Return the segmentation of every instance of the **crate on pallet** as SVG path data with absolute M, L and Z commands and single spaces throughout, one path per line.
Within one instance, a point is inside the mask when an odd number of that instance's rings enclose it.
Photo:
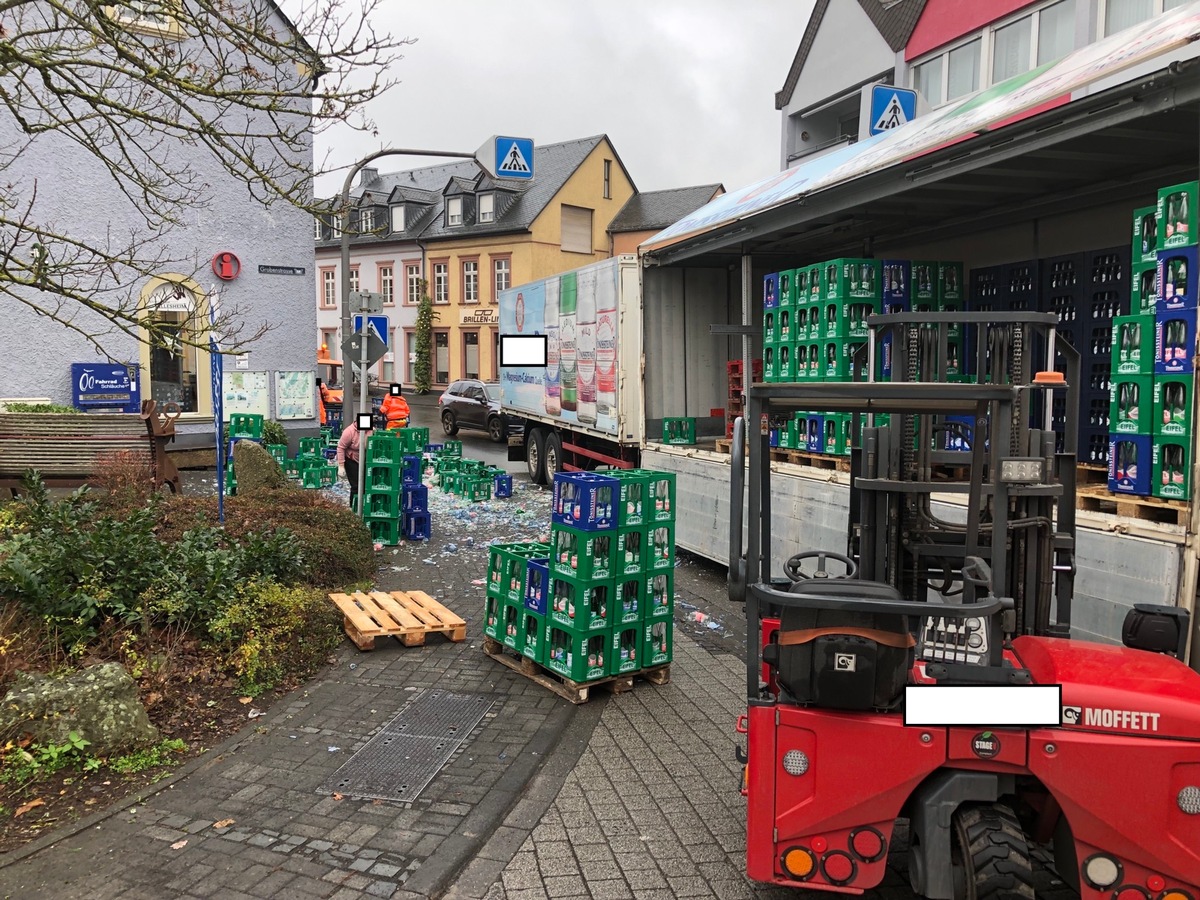
M 387 546 L 394 546 L 398 544 L 400 539 L 400 522 L 396 519 L 368 519 L 366 522 L 374 542 Z
M 586 530 L 608 530 L 616 527 L 616 502 L 618 494 L 619 482 L 615 477 L 591 473 L 575 472 L 561 472 L 554 475 L 551 523 L 565 525 Z
M 609 676 L 607 661 L 611 639 L 611 629 L 592 634 L 580 633 L 565 628 L 553 622 L 548 622 L 546 628 L 546 668 L 576 683 L 582 683 Z
M 404 539 L 411 541 L 422 541 L 431 539 L 431 518 L 429 512 L 404 512 L 403 518 Z
M 634 672 L 642 668 L 642 651 L 644 623 L 640 621 L 615 626 L 612 630 L 612 644 L 610 650 L 610 674 L 620 674 Z
M 485 604 L 484 633 L 498 641 L 503 641 L 503 611 L 507 604 L 503 598 L 489 593 L 485 597 Z
M 692 445 L 696 443 L 696 419 L 692 417 L 668 417 L 663 419 L 662 443 L 670 445 Z
M 550 559 L 546 558 L 531 558 L 526 561 L 526 573 L 524 597 L 524 604 L 526 608 L 544 616 L 547 612 L 548 600 L 550 593 Z
M 613 561 L 613 574 L 619 576 L 637 575 L 645 572 L 649 563 L 650 549 L 650 526 L 630 526 L 617 530 Z
M 522 602 L 525 595 L 527 564 L 530 559 L 545 559 L 551 554 L 549 545 L 538 542 L 517 542 L 519 543 L 494 544 L 489 547 L 488 578 L 488 591 L 515 602 Z
M 644 666 L 653 666 L 671 663 L 673 656 L 673 622 L 669 620 L 646 621 L 643 626 L 642 661 Z
M 554 573 L 583 580 L 601 580 L 614 577 L 616 573 L 616 546 L 619 535 L 617 531 L 589 531 L 561 525 L 553 525 L 551 537 L 551 568 Z
M 674 610 L 674 570 L 658 572 L 648 575 L 644 579 L 643 595 L 645 606 L 643 618 L 647 620 L 656 619 L 672 619 Z
M 522 656 L 544 667 L 546 661 L 545 646 L 545 616 L 524 606 L 521 610 L 520 644 L 518 649 Z
M 548 621 L 556 623 L 562 627 L 584 633 L 590 633 L 610 628 L 616 616 L 615 595 L 616 582 L 612 580 L 598 581 L 587 581 L 558 575 L 551 571 L 548 611 Z
M 675 561 L 675 524 L 660 522 L 651 525 L 648 530 L 648 544 L 649 556 L 646 568 L 646 572 L 656 572 L 662 570 L 673 570 Z
M 616 580 L 615 596 L 617 605 L 614 614 L 614 624 L 619 625 L 636 624 L 641 622 L 645 617 L 644 613 L 646 608 L 645 597 L 648 582 L 643 574 L 619 576 Z
M 505 601 L 501 611 L 501 628 L 502 632 L 500 640 L 506 646 L 519 652 L 519 647 L 523 645 L 524 639 L 522 628 L 524 624 L 523 605 Z

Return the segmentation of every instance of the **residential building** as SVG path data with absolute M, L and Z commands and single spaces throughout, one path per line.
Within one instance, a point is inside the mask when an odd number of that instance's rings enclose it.
M 388 260 L 403 268 L 405 289 L 389 319 L 395 334 L 393 368 L 385 370 L 386 358 L 375 374 L 383 381 L 395 376 L 408 385 L 414 380 L 416 299 L 409 286 L 425 278 L 435 311 L 432 363 L 433 384 L 440 386 L 463 377 L 497 378 L 498 342 L 498 291 L 607 257 L 611 251 L 605 229 L 637 189 L 606 135 L 594 137 L 534 147 L 534 182 L 526 184 L 490 179 L 472 160 L 385 174 L 365 169 L 354 189 L 356 217 L 371 208 L 373 231 L 352 223 L 351 276 L 357 268 L 359 284 L 370 290 L 370 280 Z M 339 255 L 341 242 L 330 221 L 321 221 L 317 251 L 318 269 L 322 274 L 316 302 L 321 307 L 318 346 L 338 340 L 333 330 L 340 321 Z M 328 306 L 327 277 L 334 286 L 335 306 Z
M 1074 50 L 1179 6 L 1189 0 L 909 0 L 817 0 L 783 86 L 776 94 L 776 108 L 782 112 L 781 170 L 858 139 L 863 130 L 860 118 L 860 100 L 863 87 L 877 82 L 915 88 L 919 93 L 918 115 L 1055 60 Z M 1076 94 L 1093 93 L 1157 67 L 1152 60 Z M 1200 56 L 1198 47 L 1171 57 Z
M 634 194 L 608 225 L 610 255 L 635 254 L 639 245 L 645 240 L 724 193 L 725 189 L 720 183 L 640 193 Z
M 315 321 L 310 214 L 280 200 L 266 206 L 200 142 L 163 139 L 145 144 L 173 170 L 185 171 L 193 183 L 207 187 L 207 196 L 169 229 L 149 233 L 137 197 L 125 194 L 102 160 L 54 129 L 27 135 L 11 116 L 0 115 L 0 146 L 22 147 L 3 164 L 7 193 L 34 221 L 67 230 L 71 236 L 95 247 L 115 246 L 135 234 L 149 241 L 136 254 L 143 259 L 171 260 L 149 278 L 115 266 L 109 271 L 116 287 L 94 295 L 101 304 L 128 294 L 143 316 L 156 318 L 176 335 L 173 344 L 151 347 L 80 304 L 67 300 L 60 310 L 68 326 L 39 315 L 21 302 L 7 302 L 0 330 L 0 379 L 5 397 L 49 398 L 60 405 L 72 402 L 71 363 L 105 364 L 87 336 L 96 336 L 114 361 L 137 366 L 141 397 L 179 404 L 176 448 L 213 447 L 213 382 L 207 345 L 208 303 L 219 292 L 221 312 L 237 317 L 246 338 L 266 326 L 266 334 L 249 344 L 244 357 L 225 360 L 227 383 L 232 375 L 242 386 L 226 400 L 225 411 L 259 411 L 299 433 L 316 431 L 315 395 L 281 405 L 276 386 L 282 383 L 292 395 L 306 383 L 312 390 L 315 361 L 309 349 Z M 128 23 L 140 33 L 160 28 L 188 54 L 211 54 L 210 36 L 190 35 L 167 15 Z M 295 116 L 302 130 L 312 122 L 308 102 L 298 102 L 290 111 L 264 112 L 248 123 L 250 133 L 267 133 L 272 117 Z M 288 159 L 295 169 L 312 171 L 311 129 L 306 146 Z M 293 28 L 273 3 L 260 8 L 272 28 Z M 280 69 L 279 81 L 296 78 L 295 62 Z M 273 144 L 271 153 L 289 154 L 286 144 Z M 40 301 L 53 307 L 55 300 L 45 293 Z M 51 246 L 51 255 L 69 251 Z

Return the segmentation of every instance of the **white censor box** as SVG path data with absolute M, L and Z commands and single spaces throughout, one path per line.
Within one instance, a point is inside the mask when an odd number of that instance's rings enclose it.
M 1031 727 L 1058 726 L 1062 724 L 1062 685 L 910 685 L 906 687 L 904 719 L 906 726 L 942 727 L 959 726 L 1000 727 Z

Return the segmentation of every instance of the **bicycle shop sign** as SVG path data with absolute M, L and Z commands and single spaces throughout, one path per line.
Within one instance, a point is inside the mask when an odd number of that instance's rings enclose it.
M 125 412 L 139 412 L 141 405 L 140 390 L 136 365 L 74 363 L 71 367 L 72 389 L 72 404 L 79 409 L 117 408 Z

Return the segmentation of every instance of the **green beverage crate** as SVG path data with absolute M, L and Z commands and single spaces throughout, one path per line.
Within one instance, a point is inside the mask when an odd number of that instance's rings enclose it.
M 615 590 L 617 583 L 613 580 L 588 582 L 551 574 L 547 613 L 549 623 L 581 633 L 590 633 L 611 628 L 616 614 Z
M 833 299 L 825 302 L 821 316 L 821 338 L 827 340 L 833 339 L 866 338 L 868 331 L 866 323 L 867 317 L 880 311 L 880 301 L 876 299 L 848 300 Z
M 304 437 L 299 439 L 297 459 L 306 459 L 323 458 L 322 450 L 323 446 L 321 439 L 316 437 Z
M 610 675 L 618 675 L 637 671 L 642 668 L 642 650 L 644 623 L 640 621 L 633 623 L 616 625 L 612 631 L 612 645 L 610 649 L 609 666 Z
M 483 474 L 486 468 L 486 464 L 479 460 L 466 458 L 460 458 L 458 471 L 468 475 L 478 476 Z
M 394 546 L 400 543 L 400 521 L 393 519 L 368 519 L 367 523 L 374 542 L 387 546 Z
M 1150 435 L 1154 432 L 1153 412 L 1153 375 L 1116 375 L 1111 377 L 1110 388 L 1110 417 L 1109 430 L 1111 434 L 1135 434 Z
M 321 488 L 323 472 L 325 466 L 319 466 L 307 467 L 301 470 L 301 487 L 311 489 Z
M 453 494 L 457 494 L 461 491 L 461 487 L 464 480 L 465 476 L 456 472 L 447 472 L 441 476 L 441 487 L 444 492 Z
M 545 665 L 545 635 L 546 617 L 522 606 L 518 649 L 521 655 L 541 665 Z
M 795 339 L 794 323 L 795 319 L 795 311 L 790 308 L 782 308 L 777 310 L 776 323 L 777 340 L 782 344 L 789 345 L 793 343 Z
M 394 432 L 383 431 L 370 434 L 367 441 L 367 461 L 368 465 L 380 463 L 389 464 L 401 464 L 403 454 L 402 443 Z
M 524 642 L 521 631 L 524 624 L 524 618 L 522 614 L 524 610 L 523 604 L 506 601 L 500 609 L 501 627 L 501 635 L 499 639 L 503 644 L 511 649 L 519 651 Z
M 400 498 L 397 493 L 389 491 L 378 491 L 372 490 L 367 493 L 364 509 L 366 519 L 398 519 L 400 515 Z
M 429 428 L 414 428 L 410 427 L 396 430 L 402 445 L 403 452 L 411 454 L 416 453 L 423 453 L 425 447 L 429 442 Z
M 847 300 L 868 299 L 882 299 L 882 273 L 880 260 L 856 258 L 841 258 L 824 263 L 824 300 L 837 299 Z
M 649 573 L 673 569 L 675 560 L 675 523 L 655 523 L 648 527 L 649 555 L 645 571 Z
M 492 490 L 494 481 L 486 479 L 470 479 L 464 483 L 462 492 L 464 497 L 471 502 L 487 501 L 491 499 Z
M 784 383 L 791 383 L 797 380 L 797 356 L 795 344 L 788 342 L 781 342 L 779 349 L 779 357 L 777 365 L 777 381 Z
M 937 284 L 937 301 L 940 308 L 947 305 L 949 309 L 962 309 L 961 305 L 965 300 L 964 289 L 964 264 L 960 261 L 942 261 L 937 264 L 938 279 Z
M 616 577 L 645 573 L 649 560 L 649 530 L 651 526 L 633 526 L 617 530 L 615 555 L 613 563 L 613 572 Z
M 649 478 L 645 470 L 633 469 L 612 469 L 602 473 L 617 478 L 620 483 L 618 491 L 618 512 L 617 523 L 619 528 L 644 524 L 649 490 Z
M 1155 316 L 1150 315 L 1113 316 L 1112 323 L 1112 343 L 1111 374 L 1116 375 L 1149 375 L 1154 373 L 1155 349 Z
M 1164 436 L 1186 436 L 1191 434 L 1193 429 L 1192 410 L 1194 379 L 1193 375 L 1161 375 L 1155 377 L 1153 384 L 1153 425 L 1155 434 Z
M 1186 500 L 1190 499 L 1191 449 L 1191 436 L 1167 436 L 1159 435 L 1154 437 L 1152 448 L 1152 462 L 1153 466 L 1151 492 L 1152 496 L 1165 499 Z
M 638 624 L 644 619 L 646 585 L 648 584 L 646 576 L 638 574 L 630 576 L 621 576 L 617 578 L 615 591 L 616 601 L 616 607 L 614 613 L 614 621 L 616 625 Z
M 553 622 L 547 622 L 545 635 L 546 668 L 576 683 L 584 683 L 609 676 L 608 659 L 612 638 L 610 629 L 591 634 L 578 633 L 564 628 Z
M 1133 219 L 1132 242 L 1132 264 L 1157 264 L 1158 236 L 1156 206 L 1152 206 L 1134 210 Z
M 445 440 L 443 443 L 443 448 L 438 456 L 451 457 L 461 457 L 463 445 L 461 441 L 455 440 Z
M 489 595 L 485 596 L 485 609 L 484 634 L 502 643 L 504 637 L 503 618 L 503 611 L 507 604 L 502 598 Z
M 235 413 L 230 415 L 229 424 L 229 435 L 231 439 L 241 439 L 262 440 L 264 416 L 255 414 Z
M 264 447 L 272 457 L 282 466 L 285 464 L 288 458 L 288 446 L 285 444 L 268 444 Z
M 521 543 L 494 544 L 489 547 L 488 577 L 487 593 L 518 603 L 522 602 L 525 594 L 527 563 L 530 559 L 546 558 L 550 551 L 549 545 L 538 542 L 519 542 Z
M 615 557 L 618 531 L 588 531 L 555 524 L 551 530 L 551 571 L 555 574 L 586 581 L 605 580 L 616 576 Z
M 401 491 L 402 487 L 400 468 L 399 464 L 372 464 L 368 465 L 365 482 L 368 491 L 388 491 L 398 495 Z
M 830 455 L 846 456 L 850 454 L 851 446 L 851 440 L 850 433 L 852 425 L 852 415 L 848 413 L 827 413 L 824 417 L 824 427 L 823 452 Z
M 1132 313 L 1155 315 L 1159 291 L 1157 277 L 1157 262 L 1141 264 L 1136 263 L 1132 266 L 1131 283 L 1131 300 L 1130 309 Z
M 692 417 L 668 417 L 663 419 L 663 426 L 662 443 L 670 445 L 694 445 L 696 441 L 696 419 Z
M 763 381 L 766 383 L 774 383 L 778 381 L 778 358 L 779 344 L 772 339 L 769 340 L 764 336 L 763 365 Z
M 673 655 L 673 621 L 669 619 L 648 621 L 643 624 L 642 660 L 642 668 L 653 667 L 671 662 Z
M 337 466 L 327 464 L 320 469 L 320 487 L 331 487 L 336 483 L 337 477 Z
M 777 343 L 779 339 L 778 328 L 778 320 L 779 308 L 769 308 L 764 310 L 763 317 L 763 342 Z
M 781 270 L 778 275 L 777 295 L 779 299 L 779 308 L 791 310 L 795 307 L 797 300 L 797 270 Z
M 440 456 L 434 461 L 435 471 L 440 474 L 451 472 L 459 472 L 462 461 L 459 457 L 444 457 Z
M 1194 181 L 1159 189 L 1156 216 L 1159 250 L 1196 245 L 1198 238 L 1197 218 L 1200 211 L 1200 183 Z
M 672 619 L 674 610 L 674 578 L 673 571 L 664 571 L 648 575 L 644 579 L 643 595 L 645 608 L 642 618 L 647 621 L 658 619 Z
M 674 522 L 675 518 L 676 496 L 676 477 L 674 473 L 668 473 L 653 471 L 649 471 L 650 481 L 650 496 L 653 505 L 649 509 L 648 522 Z

